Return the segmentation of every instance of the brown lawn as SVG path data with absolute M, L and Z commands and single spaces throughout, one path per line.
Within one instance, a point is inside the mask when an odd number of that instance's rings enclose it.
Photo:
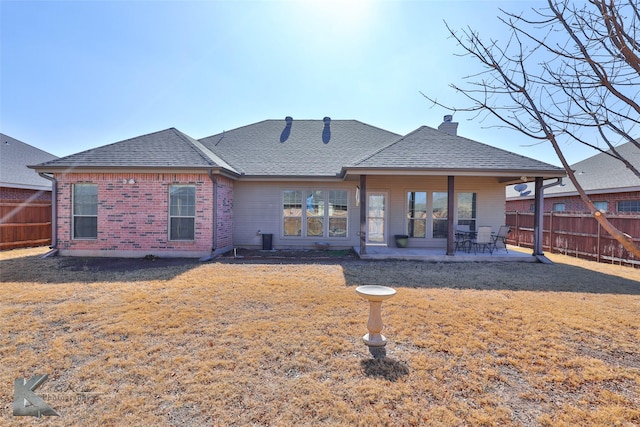
M 227 259 L 202 264 L 163 260 L 113 261 L 38 257 L 45 249 L 0 252 L 0 425 L 66 425 L 315 426 L 319 425 L 370 426 L 454 425 L 493 426 L 640 426 L 640 270 L 549 255 L 556 264 L 371 262 L 347 259 L 295 262 Z M 374 359 L 360 338 L 365 333 L 369 305 L 355 294 L 356 285 L 375 284 L 394 286 L 398 295 L 383 304 L 384 334 L 390 339 L 385 355 Z M 46 373 L 50 378 L 36 391 L 61 417 L 12 417 L 14 379 Z

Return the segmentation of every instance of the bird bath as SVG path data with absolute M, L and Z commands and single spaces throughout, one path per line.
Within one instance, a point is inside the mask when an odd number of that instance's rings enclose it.
M 363 340 L 366 345 L 370 347 L 382 347 L 386 345 L 387 339 L 380 333 L 383 328 L 381 313 L 381 307 L 382 301 L 392 297 L 396 294 L 396 290 L 389 287 L 373 285 L 365 285 L 356 288 L 356 292 L 363 298 L 370 302 L 370 307 L 369 318 L 367 324 L 368 333 L 363 336 Z

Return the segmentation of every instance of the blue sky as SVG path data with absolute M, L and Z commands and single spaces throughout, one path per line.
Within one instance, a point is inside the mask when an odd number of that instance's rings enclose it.
M 0 1 L 1 26 L 0 131 L 59 157 L 151 132 L 174 127 L 197 139 L 266 119 L 323 119 L 354 119 L 404 135 L 422 125 L 437 127 L 449 111 L 431 105 L 420 92 L 454 105 L 464 105 L 464 101 L 448 86 L 479 69 L 476 63 L 454 54 L 462 52 L 448 36 L 444 21 L 454 28 L 470 26 L 488 38 L 507 37 L 497 20 L 499 6 L 515 12 L 545 5 L 541 2 L 509 1 L 346 1 L 242 1 Z M 536 144 L 517 132 L 490 128 L 469 113 L 455 113 L 459 135 L 558 165 L 559 161 L 548 143 Z M 575 142 L 565 150 L 571 164 L 595 154 Z

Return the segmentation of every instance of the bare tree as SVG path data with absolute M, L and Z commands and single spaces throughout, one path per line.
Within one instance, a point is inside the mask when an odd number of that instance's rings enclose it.
M 536 140 L 550 142 L 581 198 L 601 226 L 636 257 L 640 259 L 640 247 L 627 235 L 612 225 L 604 214 L 597 209 L 578 182 L 562 151 L 560 141 L 577 141 L 617 159 L 640 179 L 639 165 L 633 164 L 618 152 L 616 145 L 623 141 L 632 142 L 640 151 L 640 142 L 630 135 L 640 123 L 640 12 L 637 0 L 590 0 L 577 5 L 567 0 L 548 0 L 548 7 L 532 10 L 530 17 L 501 10 L 500 20 L 509 30 L 509 39 L 502 44 L 495 40 L 483 41 L 478 33 L 469 28 L 457 32 L 446 25 L 451 35 L 463 49 L 465 56 L 470 56 L 481 63 L 484 68 L 479 73 L 465 77 L 468 87 L 450 85 L 472 102 L 469 107 L 459 108 L 445 105 L 423 94 L 428 99 L 435 104 L 454 111 L 471 111 L 497 118 L 501 126 L 514 129 Z

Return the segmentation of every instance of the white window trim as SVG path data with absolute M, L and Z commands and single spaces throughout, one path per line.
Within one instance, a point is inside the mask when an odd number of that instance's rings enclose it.
M 456 191 L 455 208 L 454 223 L 457 228 L 460 220 L 469 221 L 474 221 L 475 225 L 475 230 L 477 231 L 478 224 L 478 220 L 479 192 L 477 191 L 461 191 L 457 192 Z M 459 194 L 475 194 L 476 210 L 476 216 L 471 218 L 458 218 L 459 204 Z
M 73 184 L 72 189 L 72 196 L 71 205 L 72 209 L 71 232 L 71 239 L 76 240 L 93 241 L 98 239 L 98 228 L 96 224 L 96 237 L 75 237 L 75 221 L 76 217 L 95 217 L 98 224 L 98 212 L 95 216 L 93 215 L 76 215 L 75 210 L 75 191 L 76 185 L 90 185 L 95 186 L 98 190 L 98 185 L 93 183 L 87 182 L 78 182 Z M 98 205 L 98 202 L 95 203 Z
M 429 191 L 425 190 L 421 190 L 407 189 L 404 193 L 404 229 L 408 234 L 408 228 L 410 219 L 408 216 L 408 193 L 425 193 L 425 213 L 426 217 L 424 218 L 425 226 L 425 237 L 415 237 L 409 236 L 410 239 L 421 239 L 423 240 L 430 239 L 429 234 L 433 228 L 431 223 L 432 219 L 429 214 L 431 211 L 430 203 Z
M 197 186 L 194 184 L 170 184 L 168 190 L 168 207 L 167 212 L 168 216 L 167 237 L 167 241 L 174 242 L 196 242 L 196 224 L 197 202 Z M 174 187 L 192 187 L 195 189 L 196 195 L 194 203 L 196 203 L 194 214 L 193 216 L 171 216 L 171 189 Z M 171 234 L 172 218 L 193 218 L 193 239 L 172 239 Z
M 288 187 L 282 189 L 280 193 L 281 197 L 280 206 L 280 222 L 281 230 L 280 234 L 282 239 L 299 239 L 297 240 L 308 239 L 312 240 L 314 239 L 349 240 L 349 216 L 351 212 L 351 208 L 350 204 L 351 198 L 349 189 L 343 188 L 306 187 L 302 188 L 298 187 Z M 329 211 L 329 197 L 330 191 L 344 191 L 347 197 L 346 232 L 345 236 L 330 236 L 329 231 L 329 222 L 330 218 Z M 288 191 L 299 191 L 302 193 L 301 208 L 301 230 L 299 236 L 293 235 L 285 235 L 284 228 L 284 221 L 285 217 L 283 209 L 284 205 L 284 194 Z M 324 209 L 323 222 L 323 236 L 307 236 L 307 229 L 306 197 L 308 193 L 314 191 L 321 191 L 323 194 Z

